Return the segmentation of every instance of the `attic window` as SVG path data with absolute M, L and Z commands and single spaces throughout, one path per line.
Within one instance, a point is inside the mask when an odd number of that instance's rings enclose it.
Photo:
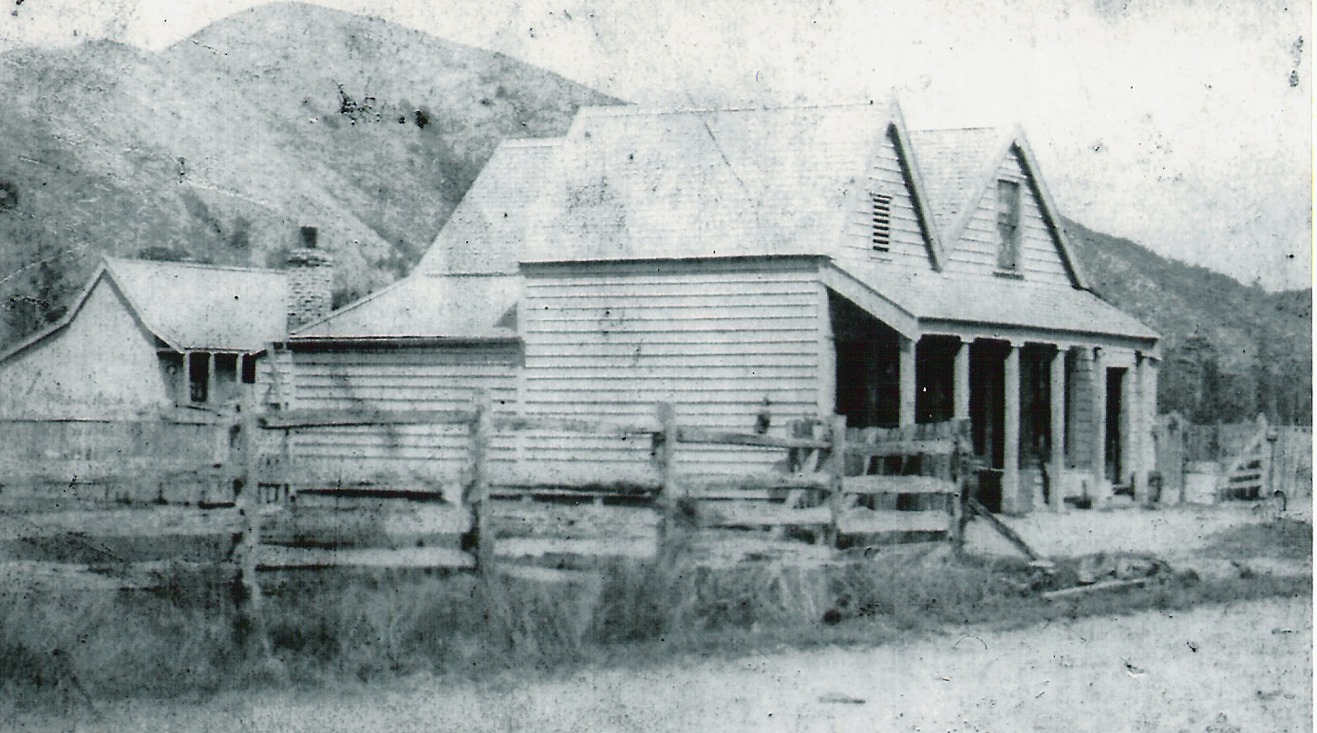
M 1011 180 L 999 180 L 997 194 L 997 224 L 999 235 L 998 270 L 1013 273 L 1018 271 L 1020 236 L 1020 196 L 1019 183 Z
M 890 249 L 890 218 L 892 196 L 884 194 L 870 193 L 871 205 L 871 222 L 870 231 L 872 248 L 876 251 L 885 252 Z

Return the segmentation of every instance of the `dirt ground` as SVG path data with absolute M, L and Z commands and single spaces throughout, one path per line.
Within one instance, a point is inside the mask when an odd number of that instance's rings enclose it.
M 1309 598 L 1250 602 L 1172 613 L 1147 612 L 1123 617 L 1088 618 L 1006 633 L 971 627 L 916 641 L 873 648 L 784 650 L 751 658 L 678 660 L 640 669 L 586 670 L 554 680 L 525 675 L 482 685 L 423 677 L 381 687 L 221 696 L 203 704 L 126 703 L 102 706 L 99 716 L 85 708 L 65 719 L 29 718 L 14 721 L 17 730 L 214 731 L 560 731 L 1057 731 L 1311 731 L 1312 607 Z
M 1004 521 L 1038 552 L 1047 557 L 1073 557 L 1102 552 L 1150 553 L 1160 556 L 1177 569 L 1192 569 L 1207 577 L 1231 571 L 1229 560 L 1204 557 L 1202 551 L 1217 533 L 1233 527 L 1273 521 L 1279 515 L 1271 505 L 1241 502 L 1230 502 L 1214 505 L 1189 504 L 1151 509 L 1128 507 L 1104 511 L 1072 509 L 1060 515 L 1042 511 L 1021 517 L 1003 517 Z M 967 552 L 979 554 L 1019 555 L 1016 550 L 982 521 L 973 521 L 967 526 L 965 539 Z M 1312 560 L 1278 562 L 1271 558 L 1259 557 L 1246 559 L 1254 569 L 1284 575 L 1312 573 Z M 1311 523 L 1313 516 L 1313 500 L 1311 495 L 1292 499 L 1283 517 Z

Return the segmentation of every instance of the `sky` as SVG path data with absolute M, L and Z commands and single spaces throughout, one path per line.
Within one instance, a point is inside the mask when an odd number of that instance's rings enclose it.
M 912 128 L 1021 124 L 1062 213 L 1100 231 L 1131 238 L 1161 254 L 1215 269 L 1269 289 L 1309 287 L 1312 275 L 1312 9 L 1310 3 L 1279 0 L 1088 0 L 836 0 L 825 2 L 759 0 L 679 0 L 657 4 L 633 0 L 316 0 L 323 6 L 384 18 L 442 38 L 501 52 L 643 106 L 730 107 L 885 100 L 895 93 Z M 18 0 L 9 14 L 0 14 L 0 50 L 24 45 L 59 45 L 106 37 L 150 50 L 160 50 L 220 18 L 261 3 L 248 0 Z

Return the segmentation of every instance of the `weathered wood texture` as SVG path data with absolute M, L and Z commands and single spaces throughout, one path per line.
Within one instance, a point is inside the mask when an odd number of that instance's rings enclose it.
M 527 273 L 521 322 L 526 354 L 522 405 L 525 415 L 597 416 L 626 421 L 650 418 L 655 403 L 672 403 L 684 427 L 745 433 L 752 430 L 766 395 L 772 403 L 769 435 L 782 436 L 790 418 L 816 414 L 820 356 L 817 314 L 822 296 L 811 261 L 753 267 L 702 267 L 582 264 L 568 268 L 549 268 Z M 588 440 L 560 434 L 545 434 L 526 441 L 520 455 L 540 465 L 562 464 L 586 453 L 602 464 L 629 466 L 650 450 L 646 443 Z M 766 469 L 783 457 L 777 447 L 692 446 L 679 452 L 682 472 L 732 473 Z
M 422 347 L 392 350 L 293 353 L 295 377 L 290 404 L 295 412 L 290 421 L 305 419 L 322 427 L 293 430 L 290 451 L 299 468 L 297 481 L 302 485 L 350 483 L 360 476 L 396 476 L 407 480 L 409 485 L 461 483 L 466 462 L 467 438 L 464 416 L 476 391 L 490 390 L 494 416 L 512 417 L 516 396 L 516 364 L 521 358 L 515 347 L 492 345 L 457 348 Z M 493 436 L 490 444 L 491 470 L 512 459 L 515 447 L 511 436 Z M 338 415 L 338 427 L 324 427 L 329 415 Z M 283 417 L 271 414 L 272 427 Z M 399 413 L 413 413 L 411 421 Z
M 1028 283 L 1068 287 L 1072 285 L 1054 238 L 1045 221 L 1037 193 L 1027 180 L 1019 156 L 1012 152 L 1005 157 L 997 173 L 997 179 L 1014 181 L 1020 183 L 1020 242 L 1018 271 Z M 954 244 L 949 255 L 948 270 L 992 278 L 998 267 L 998 250 L 1000 241 L 997 223 L 997 189 L 996 184 L 986 187 L 965 228 L 960 241 Z
M 860 257 L 866 260 L 876 256 L 893 265 L 916 270 L 927 270 L 931 263 L 923 232 L 906 177 L 906 172 L 899 157 L 895 139 L 889 134 L 884 136 L 872 157 L 864 179 L 867 189 L 856 190 L 846 214 L 845 227 L 843 234 L 843 257 Z M 885 252 L 875 252 L 872 239 L 872 205 L 869 192 L 891 196 L 889 207 L 889 244 Z
M 167 405 L 171 397 L 156 351 L 155 338 L 134 317 L 126 301 L 108 277 L 103 275 L 95 284 L 76 317 L 63 330 L 39 342 L 0 365 L 0 415 L 45 417 L 98 415 L 113 416 L 144 409 L 158 409 Z
M 123 419 L 71 420 L 0 420 L 0 431 L 6 436 L 0 443 L 0 484 L 7 495 L 63 496 L 93 500 L 167 501 L 188 503 L 232 500 L 232 494 L 223 481 L 222 468 L 229 459 L 226 426 L 218 423 L 215 415 L 208 413 L 180 414 L 191 422 L 177 421 L 169 413 L 163 417 L 127 417 Z

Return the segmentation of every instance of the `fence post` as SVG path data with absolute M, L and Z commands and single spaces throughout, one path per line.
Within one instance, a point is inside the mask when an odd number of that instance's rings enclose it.
M 477 391 L 473 401 L 473 413 L 469 431 L 470 436 L 469 445 L 471 468 L 470 484 L 465 498 L 472 517 L 471 535 L 474 539 L 477 573 L 491 577 L 495 567 L 496 538 L 489 503 L 488 449 L 491 430 L 491 399 L 488 390 Z
M 675 532 L 678 504 L 675 456 L 678 434 L 674 406 L 670 403 L 659 403 L 656 409 L 661 431 L 655 434 L 653 446 L 655 461 L 660 474 L 661 485 L 658 500 L 660 514 L 657 536 L 657 555 L 661 562 L 668 558 L 668 553 L 675 548 L 670 547 Z
M 829 505 L 831 520 L 828 530 L 827 545 L 836 548 L 840 531 L 839 524 L 843 508 L 844 496 L 844 483 L 846 460 L 846 440 L 847 420 L 845 416 L 834 414 L 831 419 L 831 452 L 829 464 L 831 477 L 831 489 L 829 497 Z
M 268 639 L 265 635 L 260 613 L 261 593 L 257 575 L 257 556 L 261 542 L 260 525 L 260 503 L 255 500 L 259 484 L 259 446 L 254 385 L 244 385 L 236 423 L 238 439 L 232 449 L 239 452 L 241 459 L 241 488 L 234 499 L 241 524 L 241 536 L 235 548 L 235 557 L 238 567 L 238 575 L 234 589 L 238 608 L 239 635 L 249 644 L 255 641 L 257 650 L 269 655 Z M 237 466 L 236 461 L 230 463 Z
M 970 439 L 966 436 L 970 424 L 968 419 L 956 421 L 954 428 L 955 447 L 951 460 L 951 478 L 956 487 L 954 496 L 950 497 L 951 530 L 950 537 L 954 556 L 958 558 L 963 557 L 965 518 L 964 502 L 967 494 L 968 478 L 971 466 L 972 445 L 967 445 Z M 1054 478 L 1052 492 L 1060 492 L 1058 483 Z

